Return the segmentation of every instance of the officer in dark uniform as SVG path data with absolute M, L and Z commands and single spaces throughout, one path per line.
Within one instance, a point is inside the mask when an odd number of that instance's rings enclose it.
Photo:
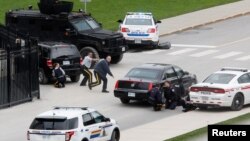
M 165 108 L 168 109 L 174 110 L 176 107 L 178 103 L 178 96 L 175 92 L 174 88 L 171 87 L 171 83 L 169 81 L 165 81 L 163 84 L 162 89 L 163 92 L 166 100 L 165 104 Z
M 159 85 L 156 86 L 151 90 L 148 100 L 149 103 L 152 104 L 155 111 L 160 111 L 162 108 L 163 107 L 165 106 L 165 100 L 164 96 L 162 92 L 162 87 Z
M 106 75 L 108 74 L 113 77 L 113 75 L 111 71 L 110 72 L 109 64 L 111 61 L 111 56 L 107 56 L 106 59 L 102 59 L 95 65 L 94 69 L 94 73 L 96 80 L 96 82 L 93 82 L 90 86 L 90 90 L 93 86 L 94 87 L 101 84 L 101 81 L 103 81 L 103 85 L 102 92 L 105 93 L 109 93 L 109 91 L 107 91 L 107 83 L 108 81 Z
M 52 76 L 56 78 L 56 79 L 55 87 L 62 88 L 60 87 L 65 87 L 65 83 L 66 79 L 65 75 L 65 71 L 61 68 L 59 63 L 55 63 L 54 66 L 54 68 L 52 72 Z
M 185 112 L 192 110 L 195 110 L 197 107 L 191 103 L 190 98 L 190 96 L 189 93 L 187 97 L 180 100 L 180 104 L 182 105 L 183 109 L 182 111 Z

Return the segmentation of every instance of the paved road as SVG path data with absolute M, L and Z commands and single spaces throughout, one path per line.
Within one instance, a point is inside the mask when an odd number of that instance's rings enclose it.
M 120 78 L 125 75 L 128 70 L 134 66 L 147 62 L 170 63 L 178 65 L 190 72 L 197 74 L 199 80 L 204 79 L 210 73 L 219 69 L 224 66 L 234 66 L 250 68 L 249 60 L 250 60 L 248 43 L 250 39 L 250 25 L 248 24 L 250 21 L 250 17 L 249 15 L 210 25 L 168 36 L 162 38 L 161 42 L 169 41 L 176 46 L 169 50 L 151 50 L 140 52 L 131 51 L 124 56 L 124 60 L 119 65 L 113 65 L 111 69 L 115 75 L 115 79 L 109 78 L 109 84 L 108 89 L 112 92 L 116 79 Z M 95 108 L 109 117 L 116 119 L 120 125 L 122 130 L 128 129 L 133 127 L 164 118 L 170 116 L 181 114 L 181 107 L 174 111 L 153 112 L 151 107 L 144 103 L 134 102 L 129 105 L 124 105 L 120 103 L 119 99 L 114 98 L 112 93 L 108 94 L 104 94 L 100 93 L 102 87 L 96 87 L 91 91 L 86 87 L 79 87 L 79 83 L 71 83 L 67 84 L 65 89 L 56 89 L 49 85 L 41 85 L 41 100 L 35 100 L 32 102 L 20 105 L 6 109 L 0 110 L 0 131 L 1 140 L 6 141 L 11 141 L 15 140 L 24 141 L 26 137 L 26 131 L 34 116 L 55 106 L 87 106 Z

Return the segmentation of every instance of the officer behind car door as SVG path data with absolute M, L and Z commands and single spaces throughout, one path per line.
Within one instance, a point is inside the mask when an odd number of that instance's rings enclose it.
M 96 82 L 93 82 L 90 86 L 90 90 L 93 86 L 94 87 L 101 84 L 101 80 L 103 81 L 103 85 L 102 90 L 103 93 L 109 93 L 109 91 L 107 91 L 107 83 L 108 81 L 106 75 L 108 74 L 113 77 L 113 75 L 111 71 L 110 70 L 109 65 L 111 61 L 111 56 L 107 56 L 106 59 L 102 59 L 95 65 L 94 69 L 94 73 L 96 80 Z
M 83 63 L 81 67 L 82 71 L 82 73 L 84 77 L 80 85 L 81 86 L 86 86 L 86 82 L 88 81 L 88 86 L 89 84 L 89 87 L 92 82 L 92 72 L 89 70 L 91 66 L 93 61 L 97 61 L 99 59 L 94 59 L 93 57 L 93 53 L 91 52 L 89 52 L 87 56 L 84 57 Z

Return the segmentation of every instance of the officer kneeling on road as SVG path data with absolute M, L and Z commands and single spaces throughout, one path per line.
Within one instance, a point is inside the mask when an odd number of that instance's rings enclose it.
M 162 87 L 162 90 L 164 94 L 166 100 L 165 104 L 165 108 L 168 109 L 174 110 L 176 108 L 178 101 L 178 96 L 175 92 L 174 88 L 171 87 L 171 83 L 169 81 L 165 81 Z
M 59 63 L 55 63 L 54 66 L 54 68 L 52 72 L 52 76 L 56 78 L 56 83 L 54 84 L 56 88 L 57 87 L 58 88 L 65 87 L 65 84 L 64 84 L 66 80 L 65 73 L 65 71 L 61 68 Z
M 182 105 L 183 109 L 182 111 L 185 112 L 192 110 L 195 110 L 197 107 L 191 103 L 190 98 L 190 96 L 189 93 L 187 97 L 180 100 L 180 104 Z
M 148 102 L 153 105 L 153 109 L 156 111 L 160 111 L 162 108 L 163 107 L 165 106 L 165 100 L 164 96 L 162 92 L 162 87 L 159 85 L 158 85 L 152 89 L 149 96 Z

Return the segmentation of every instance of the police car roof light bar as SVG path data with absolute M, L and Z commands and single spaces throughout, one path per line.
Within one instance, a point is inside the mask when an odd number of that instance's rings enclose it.
M 61 106 L 57 106 L 53 108 L 56 109 L 67 109 L 65 110 L 70 109 L 77 109 L 88 110 L 88 107 L 65 107 Z
M 223 71 L 236 71 L 247 72 L 249 70 L 246 68 L 238 68 L 228 67 L 224 67 L 220 70 Z

